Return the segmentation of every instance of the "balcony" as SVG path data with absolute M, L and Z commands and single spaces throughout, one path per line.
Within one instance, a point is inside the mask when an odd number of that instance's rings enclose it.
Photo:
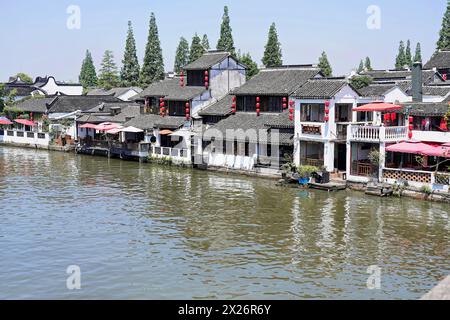
M 408 139 L 408 129 L 406 126 L 392 127 L 371 126 L 357 125 L 349 125 L 349 131 L 348 136 L 351 141 L 368 142 L 396 142 Z
M 22 144 L 23 145 L 40 146 L 47 147 L 50 142 L 49 133 L 42 133 L 26 131 L 14 130 L 6 130 L 0 129 L 0 143 Z

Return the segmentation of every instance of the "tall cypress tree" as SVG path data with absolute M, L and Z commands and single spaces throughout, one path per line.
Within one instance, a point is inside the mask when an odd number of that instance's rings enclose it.
M 210 49 L 209 38 L 208 40 L 207 34 L 204 34 L 202 40 L 201 45 L 202 43 L 202 45 L 205 50 L 205 51 L 209 51 Z
M 407 64 L 406 59 L 405 49 L 404 42 L 402 41 L 400 41 L 400 43 L 397 57 L 396 58 L 395 68 L 399 70 L 405 68 L 403 67 Z
M 366 57 L 365 62 L 364 68 L 368 71 L 372 71 L 373 69 L 371 63 L 371 61 L 369 57 Z
M 363 60 L 361 60 L 359 65 L 357 69 L 357 73 L 360 73 L 364 71 L 364 64 Z
M 174 67 L 174 72 L 179 73 L 183 67 L 189 63 L 189 45 L 187 41 L 184 37 L 181 37 L 180 40 L 179 44 L 177 48 Z
M 114 60 L 113 52 L 107 49 L 104 54 L 103 59 L 101 65 L 98 82 L 101 87 L 107 90 L 111 89 L 119 84 L 119 79 L 118 70 L 116 64 Z
M 149 28 L 148 42 L 147 43 L 145 52 L 144 61 L 141 72 L 140 77 L 140 83 L 142 87 L 145 87 L 156 81 L 164 79 L 164 66 L 163 57 L 156 20 L 154 13 L 151 13 Z
M 230 25 L 229 11 L 227 6 L 225 6 L 224 9 L 224 14 L 222 20 L 220 35 L 216 48 L 219 50 L 227 51 L 234 55 L 235 53 L 235 49 L 234 42 L 232 34 L 232 29 Z
M 276 26 L 273 22 L 269 29 L 268 36 L 268 40 L 265 49 L 264 55 L 262 60 L 263 64 L 267 67 L 277 67 L 283 64 L 282 58 L 282 54 L 281 45 L 279 41 Z
M 82 65 L 79 77 L 79 81 L 80 83 L 85 89 L 97 86 L 98 81 L 96 72 L 92 57 L 92 56 L 89 50 L 86 50 L 86 55 L 82 63 Z
M 420 62 L 422 63 L 421 45 L 421 44 L 419 43 L 421 42 L 417 43 L 415 52 L 414 61 L 415 62 Z
M 319 57 L 319 62 L 318 66 L 321 70 L 324 75 L 324 76 L 328 77 L 332 76 L 332 68 L 328 60 L 327 54 L 324 52 L 322 52 L 322 54 L 320 58 Z
M 405 52 L 405 61 L 408 66 L 412 67 L 412 63 L 413 63 L 412 59 L 411 46 L 410 40 L 407 40 L 407 44 Z
M 121 71 L 120 77 L 122 82 L 124 86 L 134 86 L 138 84 L 139 80 L 140 68 L 137 56 L 136 48 L 136 44 L 135 40 L 131 21 L 128 21 L 128 30 L 125 48 L 124 56 L 122 61 L 123 65 Z
M 439 39 L 437 43 L 437 49 L 439 50 L 446 49 L 450 49 L 450 1 L 447 1 L 447 8 L 443 18 L 442 25 L 439 35 Z
M 252 57 L 251 57 L 250 53 L 246 53 L 241 56 L 240 54 L 238 57 L 240 62 L 247 66 L 248 69 L 246 71 L 246 79 L 248 80 L 252 78 L 254 76 L 259 73 L 259 69 L 257 63 L 253 61 Z
M 192 41 L 191 48 L 190 46 L 189 62 L 192 62 L 198 59 L 203 55 L 205 51 L 201 43 L 201 41 L 200 37 L 196 33 L 193 38 Z

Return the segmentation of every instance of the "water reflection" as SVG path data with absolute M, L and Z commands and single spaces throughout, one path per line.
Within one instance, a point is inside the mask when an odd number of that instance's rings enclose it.
M 375 198 L 352 192 L 325 193 L 275 187 L 274 181 L 261 179 L 84 156 L 0 147 L 0 201 L 8 205 L 0 211 L 0 259 L 3 271 L 0 275 L 0 298 L 239 298 L 418 298 L 449 272 L 449 205 L 394 198 L 388 199 Z M 71 264 L 79 264 L 82 268 L 85 285 L 79 293 L 65 291 L 65 268 Z M 379 292 L 366 289 L 367 269 L 369 265 L 379 265 L 383 270 L 382 288 Z

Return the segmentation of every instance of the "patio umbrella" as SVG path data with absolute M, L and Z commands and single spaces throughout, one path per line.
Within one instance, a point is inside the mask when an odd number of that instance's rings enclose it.
M 36 123 L 32 121 L 24 119 L 15 119 L 14 122 L 24 125 L 29 126 L 36 126 Z
M 80 128 L 91 129 L 95 129 L 97 125 L 89 123 L 87 123 L 78 127 Z
M 415 143 L 411 142 L 404 142 L 396 144 L 386 147 L 386 151 L 389 152 L 405 153 L 410 154 L 415 154 L 426 155 L 425 152 L 431 152 L 435 147 L 431 146 L 431 145 L 420 142 Z
M 0 117 L 0 125 L 10 125 L 14 123 L 10 121 L 10 120 L 5 117 Z
M 371 103 L 354 108 L 353 107 L 353 111 L 360 112 L 385 112 L 394 111 L 402 109 L 402 107 L 401 106 L 383 102 L 375 102 Z

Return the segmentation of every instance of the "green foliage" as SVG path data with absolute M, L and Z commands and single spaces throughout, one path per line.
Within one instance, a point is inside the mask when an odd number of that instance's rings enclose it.
M 364 71 L 364 64 L 363 60 L 361 60 L 359 65 L 357 69 L 357 73 L 360 73 Z
M 444 117 L 444 118 L 447 123 L 447 128 L 450 128 L 450 103 L 448 106 L 448 109 Z
M 405 51 L 405 60 L 407 66 L 412 67 L 413 63 L 412 59 L 411 46 L 410 40 L 407 40 L 407 45 Z
M 221 50 L 229 52 L 234 55 L 235 53 L 235 49 L 234 42 L 232 34 L 232 29 L 230 23 L 229 11 L 227 6 L 224 7 L 224 12 L 222 20 L 220 35 L 216 48 L 219 50 Z
M 282 54 L 281 45 L 279 41 L 276 26 L 273 22 L 269 29 L 268 36 L 268 40 L 265 49 L 264 55 L 262 60 L 263 64 L 267 67 L 280 67 L 283 63 L 282 58 Z
M 328 60 L 327 56 L 325 52 L 322 52 L 322 54 L 320 58 L 319 57 L 319 62 L 318 66 L 321 70 L 324 75 L 324 76 L 328 77 L 332 76 L 332 68 Z
M 24 73 L 17 73 L 15 77 L 18 78 L 19 78 L 24 82 L 30 84 L 32 84 L 34 82 L 32 78 L 28 75 Z
M 318 172 L 322 170 L 318 167 L 305 165 L 304 166 L 300 166 L 297 168 L 297 172 L 298 172 L 300 178 L 310 178 L 314 172 Z
M 406 60 L 405 46 L 403 41 L 400 41 L 397 57 L 396 56 L 395 69 L 399 70 L 405 68 L 403 67 L 409 63 Z
M 370 85 L 373 81 L 373 80 L 370 76 L 364 75 L 362 76 L 355 76 L 350 79 L 350 82 L 352 86 L 356 89 L 361 89 Z
M 99 86 L 104 89 L 108 90 L 118 85 L 119 83 L 119 79 L 117 67 L 114 60 L 113 52 L 107 49 L 104 54 L 101 66 L 98 82 Z
M 450 1 L 447 1 L 447 8 L 443 18 L 442 25 L 439 35 L 439 39 L 437 43 L 437 50 L 444 49 L 450 49 Z
M 415 62 L 422 62 L 421 45 L 420 43 L 417 43 L 415 52 L 414 61 Z
M 23 111 L 19 109 L 14 106 L 5 106 L 3 110 L 3 112 L 7 118 L 12 119 L 16 119 L 20 116 L 19 115 L 23 113 Z
M 197 33 L 193 37 L 190 49 L 189 60 L 190 63 L 198 59 L 203 55 L 205 51 L 201 43 L 201 40 Z
M 151 155 L 149 157 L 148 155 L 147 161 L 150 163 L 154 163 L 159 165 L 163 165 L 172 166 L 173 164 L 173 160 L 169 157 L 158 157 Z
M 3 110 L 5 106 L 4 99 L 6 94 L 5 89 L 5 88 L 4 84 L 0 83 L 0 112 L 3 112 Z
M 368 158 L 371 164 L 375 166 L 379 166 L 383 158 L 383 156 L 380 152 L 379 150 L 375 149 L 371 149 L 371 150 L 368 155 Z
M 372 71 L 373 69 L 371 63 L 371 61 L 369 57 L 366 57 L 365 61 L 365 65 L 364 66 L 367 71 Z
M 248 69 L 246 71 L 246 79 L 248 80 L 252 78 L 254 76 L 259 73 L 259 69 L 257 63 L 253 61 L 252 57 L 251 57 L 250 53 L 246 53 L 241 56 L 238 56 L 239 61 L 245 65 L 246 65 Z
M 137 56 L 135 39 L 131 21 L 128 21 L 128 29 L 126 42 L 124 56 L 122 62 L 123 66 L 122 67 L 120 76 L 122 84 L 125 86 L 134 86 L 138 85 L 140 72 L 140 68 Z
M 79 81 L 80 83 L 85 89 L 97 86 L 98 82 L 97 76 L 96 72 L 91 53 L 87 49 L 86 54 L 86 55 L 82 63 L 82 65 L 79 77 Z
M 162 50 L 159 37 L 158 28 L 156 23 L 156 19 L 154 13 L 151 13 L 149 28 L 148 41 L 146 47 L 143 66 L 141 71 L 140 78 L 140 83 L 142 87 L 146 87 L 152 83 L 164 79 L 164 64 Z
M 202 43 L 201 43 L 205 51 L 209 51 L 210 50 L 210 46 L 209 41 L 207 35 L 208 34 L 204 34 L 202 39 Z
M 179 73 L 183 67 L 189 63 L 189 45 L 187 41 L 184 37 L 180 37 L 180 41 L 176 51 L 175 61 L 174 68 L 174 72 Z
M 430 195 L 433 193 L 432 189 L 428 186 L 422 186 L 420 190 L 423 194 L 424 193 L 429 196 Z

